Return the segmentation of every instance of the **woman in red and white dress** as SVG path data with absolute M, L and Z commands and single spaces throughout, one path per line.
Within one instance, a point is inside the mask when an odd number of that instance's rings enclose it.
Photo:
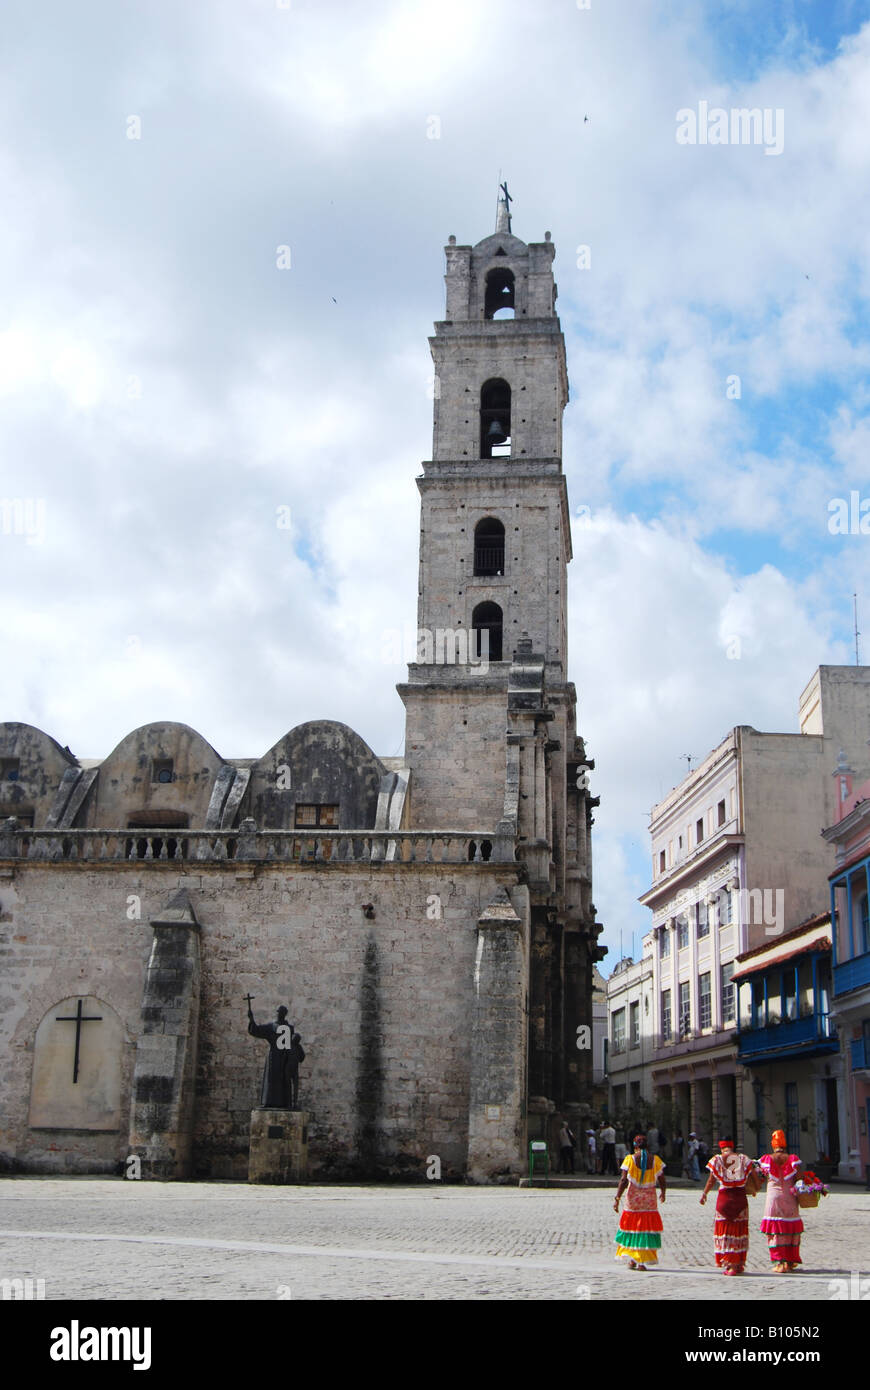
M 749 1212 L 747 1198 L 747 1184 L 751 1184 L 754 1193 L 754 1163 L 748 1157 L 735 1151 L 734 1140 L 729 1136 L 719 1141 L 719 1153 L 708 1162 L 709 1176 L 700 1199 L 702 1206 L 715 1181 L 719 1183 L 714 1230 L 715 1263 L 728 1276 L 743 1274 L 748 1253 L 749 1233 Z

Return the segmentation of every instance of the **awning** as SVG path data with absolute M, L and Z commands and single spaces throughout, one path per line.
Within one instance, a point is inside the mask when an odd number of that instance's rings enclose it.
M 797 943 L 793 938 L 759 951 L 743 961 L 731 976 L 733 980 L 764 972 L 770 968 L 792 961 L 806 954 L 831 948 L 832 940 L 830 928 L 828 927 Z

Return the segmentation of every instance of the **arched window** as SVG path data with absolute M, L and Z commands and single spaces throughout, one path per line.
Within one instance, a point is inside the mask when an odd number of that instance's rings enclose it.
M 501 608 L 493 602 L 483 602 L 474 608 L 472 616 L 472 627 L 474 634 L 475 658 L 493 661 L 502 661 L 503 631 L 503 614 Z
M 488 517 L 478 522 L 475 528 L 474 539 L 474 575 L 489 576 L 502 575 L 504 571 L 505 541 L 505 529 L 502 523 L 494 518 Z
M 500 268 L 489 271 L 486 278 L 484 306 L 484 318 L 489 319 L 513 319 L 515 315 L 515 289 L 513 273 L 507 269 Z
M 481 388 L 480 431 L 480 458 L 511 456 L 511 388 L 503 379 L 490 379 Z

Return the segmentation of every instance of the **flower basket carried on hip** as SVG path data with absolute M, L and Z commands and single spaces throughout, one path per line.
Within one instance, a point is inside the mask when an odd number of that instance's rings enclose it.
M 828 1192 L 827 1186 L 820 1180 L 814 1172 L 808 1170 L 802 1174 L 800 1179 L 795 1183 L 795 1191 L 800 1209 L 817 1208 L 820 1196 L 826 1196 Z

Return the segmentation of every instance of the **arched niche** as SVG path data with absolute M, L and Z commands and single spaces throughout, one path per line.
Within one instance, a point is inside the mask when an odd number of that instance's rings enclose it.
M 474 608 L 472 616 L 472 627 L 474 634 L 475 656 L 479 659 L 486 659 L 491 662 L 502 660 L 503 642 L 503 613 L 501 607 L 493 602 L 482 602 Z
M 484 319 L 497 320 L 513 319 L 515 315 L 515 279 L 513 271 L 506 267 L 497 267 L 490 270 L 486 275 L 484 295 Z
M 504 574 L 505 564 L 505 528 L 502 522 L 492 517 L 486 517 L 477 522 L 474 532 L 474 565 L 473 572 L 475 576 L 499 576 Z
M 511 389 L 508 383 L 500 378 L 493 378 L 485 382 L 481 388 L 480 407 L 480 458 L 505 457 L 511 454 Z
M 116 1131 L 120 1128 L 122 1063 L 125 1034 L 121 1019 L 109 1004 L 93 995 L 67 997 L 51 1007 L 40 1021 L 35 1034 L 29 1122 L 30 1128 L 99 1131 Z

